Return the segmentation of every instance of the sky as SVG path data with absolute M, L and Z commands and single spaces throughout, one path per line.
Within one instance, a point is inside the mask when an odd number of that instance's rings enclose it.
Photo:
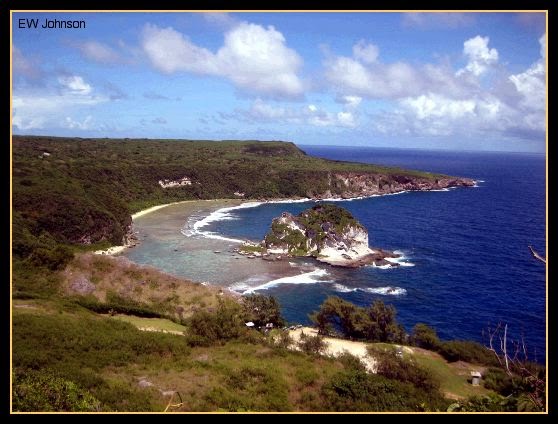
M 29 12 L 12 14 L 12 133 L 81 137 L 286 140 L 301 145 L 363 146 L 457 150 L 546 151 L 546 17 L 544 13 L 313 13 L 36 13 Z M 84 21 L 85 28 L 41 28 L 45 21 Z M 37 28 L 29 27 L 30 19 L 39 19 Z

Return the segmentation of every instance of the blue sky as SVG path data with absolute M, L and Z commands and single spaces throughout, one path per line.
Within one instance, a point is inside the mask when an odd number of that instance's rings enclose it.
M 14 133 L 88 137 L 111 137 L 286 140 L 301 144 L 377 146 L 459 150 L 545 151 L 546 49 L 546 26 L 544 13 L 113 13 L 13 13 L 12 100 Z M 45 20 L 85 20 L 85 29 L 18 28 L 20 18 L 38 18 L 40 27 Z

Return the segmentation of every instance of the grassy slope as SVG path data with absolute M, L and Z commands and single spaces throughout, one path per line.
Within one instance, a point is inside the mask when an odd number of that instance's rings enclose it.
M 430 371 L 435 379 L 440 382 L 440 390 L 447 398 L 454 399 L 464 399 L 476 395 L 483 395 L 494 392 L 481 386 L 473 387 L 470 381 L 470 371 L 484 371 L 487 366 L 460 361 L 451 363 L 436 352 L 414 346 L 412 347 L 406 347 L 402 350 L 404 358 L 415 362 L 420 366 Z M 384 343 L 370 343 L 369 345 L 391 350 L 395 349 L 397 345 L 392 345 Z M 412 354 L 407 350 L 412 348 Z
M 186 327 L 164 318 L 147 318 L 134 316 L 130 315 L 121 314 L 117 314 L 112 316 L 112 318 L 124 321 L 129 323 L 140 329 L 164 332 L 179 333 L 183 333 L 186 329 Z
M 69 302 L 37 300 L 15 300 L 13 312 L 14 371 L 48 370 L 65 379 L 72 381 L 101 401 L 106 410 L 163 410 L 169 398 L 159 391 L 178 390 L 186 401 L 182 411 L 225 410 L 319 410 L 325 408 L 319 396 L 320 385 L 344 366 L 328 358 L 314 358 L 300 353 L 271 348 L 264 345 L 233 341 L 221 346 L 188 348 L 182 336 L 140 331 L 130 324 L 92 313 Z M 155 386 L 140 388 L 139 381 L 144 378 Z
M 223 292 L 217 287 L 207 286 L 169 275 L 151 267 L 141 266 L 135 264 L 123 257 L 112 257 L 87 253 L 77 255 L 61 274 L 62 281 L 60 287 L 61 291 L 67 296 L 73 297 L 87 294 L 86 298 L 106 303 L 117 302 L 132 302 L 158 314 L 177 320 L 187 317 L 196 310 L 216 307 L 217 299 Z M 75 282 L 86 279 L 93 286 L 91 293 L 80 293 L 73 289 Z
M 170 392 L 178 391 L 185 402 L 180 411 L 241 411 L 245 410 L 264 411 L 313 411 L 328 410 L 328 405 L 321 390 L 338 372 L 347 370 L 347 364 L 325 357 L 316 357 L 297 352 L 271 347 L 262 342 L 231 341 L 225 344 L 207 347 L 188 347 L 182 336 L 142 331 L 135 328 L 155 325 L 166 330 L 182 328 L 169 321 L 159 320 L 154 324 L 152 320 L 134 317 L 110 317 L 93 313 L 71 302 L 60 300 L 27 299 L 13 301 L 13 336 L 15 373 L 31 373 L 35 370 L 47 371 L 76 385 L 100 401 L 103 410 L 147 410 L 162 411 L 169 399 Z M 452 398 L 488 392 L 481 387 L 472 389 L 460 372 L 434 353 L 418 350 L 412 356 L 418 363 L 427 366 L 442 382 L 441 390 Z M 150 382 L 150 387 L 141 387 L 140 380 Z M 15 408 L 20 409 L 26 402 L 15 402 Z
M 462 399 L 476 395 L 484 395 L 492 392 L 481 386 L 473 386 L 470 382 L 470 371 L 480 371 L 485 369 L 485 366 L 466 363 L 461 361 L 450 363 L 437 353 L 415 347 L 412 348 L 414 352 L 413 356 L 419 365 L 431 371 L 436 378 L 440 381 L 442 393 L 451 398 L 458 399 Z

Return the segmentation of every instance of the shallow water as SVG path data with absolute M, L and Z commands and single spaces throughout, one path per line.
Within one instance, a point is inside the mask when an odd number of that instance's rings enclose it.
M 440 172 L 479 180 L 478 187 L 434 192 L 416 192 L 341 202 L 369 231 L 371 246 L 401 251 L 410 266 L 386 269 L 367 267 L 356 269 L 335 268 L 309 259 L 273 263 L 237 256 L 232 251 L 238 243 L 205 237 L 199 231 L 208 232 L 223 238 L 261 240 L 267 231 L 272 218 L 286 211 L 296 214 L 315 203 L 278 203 L 230 210 L 198 229 L 198 233 L 191 236 L 193 226 L 218 207 L 231 205 L 209 204 L 188 219 L 193 209 L 182 205 L 171 206 L 137 219 L 136 226 L 146 238 L 142 245 L 125 253 L 134 261 L 151 265 L 174 274 L 229 287 L 240 293 L 255 291 L 276 296 L 282 305 L 284 315 L 292 322 L 308 323 L 308 313 L 316 309 L 327 296 L 336 295 L 360 305 L 367 305 L 377 298 L 395 305 L 400 320 L 409 332 L 415 323 L 424 322 L 435 327 L 442 338 L 473 339 L 483 343 L 482 330 L 501 321 L 508 323 L 514 338 L 523 335 L 534 359 L 543 360 L 545 349 L 545 266 L 531 257 L 527 246 L 531 245 L 544 256 L 546 247 L 545 226 L 545 159 L 543 155 L 503 153 L 438 152 L 386 149 L 305 147 L 307 153 L 334 159 L 367 162 Z

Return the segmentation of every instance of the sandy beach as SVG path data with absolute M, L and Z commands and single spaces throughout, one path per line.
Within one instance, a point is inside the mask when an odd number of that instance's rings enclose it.
M 184 209 L 185 213 L 191 213 L 198 210 L 205 209 L 210 205 L 213 211 L 227 206 L 236 206 L 244 202 L 242 199 L 211 199 L 209 200 L 190 200 L 175 202 L 153 206 L 137 212 L 131 215 L 132 221 L 134 221 L 151 213 L 170 206 L 181 205 L 187 206 Z M 118 255 L 125 251 L 130 246 L 124 245 L 119 245 L 115 246 L 112 246 L 107 249 L 94 251 L 95 254 L 106 255 Z

